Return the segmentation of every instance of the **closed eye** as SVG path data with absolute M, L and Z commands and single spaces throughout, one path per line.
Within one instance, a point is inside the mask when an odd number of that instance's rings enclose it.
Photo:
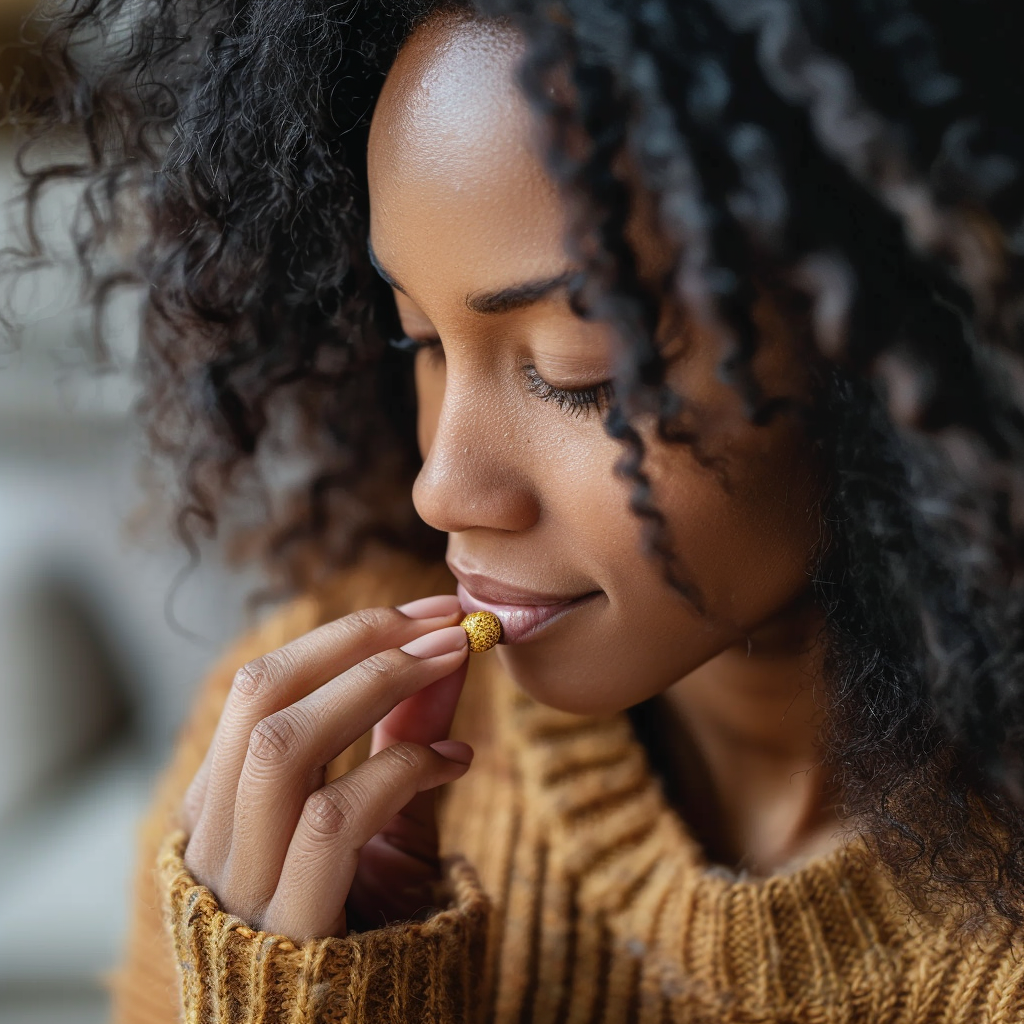
M 609 380 L 578 388 L 566 388 L 553 385 L 543 379 L 533 364 L 527 364 L 522 368 L 527 392 L 543 401 L 551 402 L 568 415 L 576 417 L 584 416 L 592 410 L 601 411 L 606 408 L 613 394 L 613 383 Z M 444 362 L 443 346 L 440 339 L 417 339 L 404 336 L 390 341 L 392 348 L 415 355 L 422 351 L 427 353 L 433 362 Z

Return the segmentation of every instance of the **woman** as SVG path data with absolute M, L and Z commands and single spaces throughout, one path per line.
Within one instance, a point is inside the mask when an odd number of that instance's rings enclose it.
M 210 1021 L 1011 1021 L 1024 1012 L 1021 687 L 1024 514 L 1021 317 L 1024 208 L 1020 5 L 996 2 L 800 4 L 786 0 L 338 3 L 85 0 L 50 25 L 51 91 L 19 108 L 43 136 L 58 121 L 80 124 L 91 149 L 82 166 L 35 167 L 34 182 L 76 175 L 87 187 L 76 234 L 89 267 L 108 240 L 142 239 L 133 258 L 145 290 L 142 362 L 150 437 L 185 473 L 181 526 L 230 524 L 245 483 L 267 483 L 266 524 L 242 532 L 300 597 L 226 655 L 209 679 L 146 829 L 129 957 L 116 985 L 119 1019 Z M 474 609 L 497 613 L 505 641 L 496 653 L 469 656 L 460 618 Z M 103 61 L 89 65 L 76 44 L 107 30 Z M 119 277 L 95 276 L 97 303 Z

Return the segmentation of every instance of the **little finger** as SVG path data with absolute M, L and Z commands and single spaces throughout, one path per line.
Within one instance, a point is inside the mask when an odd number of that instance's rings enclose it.
M 309 796 L 289 846 L 279 883 L 260 924 L 263 928 L 299 940 L 336 934 L 345 935 L 345 903 L 354 877 L 361 848 L 407 804 L 415 794 L 453 780 L 464 774 L 469 765 L 450 760 L 431 748 L 409 743 L 399 743 L 385 749 L 343 776 Z M 395 879 L 395 885 L 402 886 L 403 879 Z

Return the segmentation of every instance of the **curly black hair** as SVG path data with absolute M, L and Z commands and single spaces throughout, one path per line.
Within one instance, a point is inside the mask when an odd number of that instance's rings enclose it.
M 154 449 L 171 457 L 184 480 L 179 526 L 228 529 L 294 589 L 352 560 L 369 537 L 433 559 L 443 540 L 415 517 L 409 491 L 418 467 L 410 364 L 386 342 L 398 329 L 392 297 L 367 258 L 366 143 L 374 102 L 397 49 L 421 20 L 433 15 L 507 20 L 525 39 L 520 81 L 546 139 L 548 165 L 570 208 L 570 244 L 582 270 L 571 297 L 580 315 L 612 321 L 633 352 L 603 422 L 625 449 L 620 471 L 633 481 L 633 505 L 673 579 L 672 557 L 647 478 L 637 413 L 655 411 L 664 438 L 701 448 L 682 401 L 666 384 L 666 352 L 658 333 L 667 309 L 715 325 L 730 348 L 720 367 L 759 424 L 783 411 L 752 371 L 759 340 L 753 306 L 766 289 L 818 363 L 814 401 L 802 411 L 828 469 L 823 545 L 812 587 L 827 615 L 828 707 L 825 747 L 848 813 L 917 912 L 955 912 L 961 923 L 1024 924 L 1024 191 L 1023 4 L 1012 0 L 336 0 L 75 0 L 44 15 L 44 88 L 21 87 L 10 108 L 28 137 L 22 152 L 30 256 L 37 200 L 52 181 L 77 180 L 82 198 L 74 235 L 85 268 L 116 245 L 131 246 L 132 278 L 143 284 L 142 411 Z M 644 276 L 625 227 L 642 199 L 674 259 L 659 281 Z M 266 526 L 238 528 L 239 495 L 264 478 L 267 453 L 290 466 L 292 480 L 265 484 Z M 83 158 L 53 162 L 36 144 L 62 125 L 78 132 Z M 97 305 L 126 277 L 124 269 L 88 279 Z

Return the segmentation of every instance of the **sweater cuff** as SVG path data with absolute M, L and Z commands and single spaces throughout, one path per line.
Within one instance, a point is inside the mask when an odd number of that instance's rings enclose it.
M 251 929 L 241 919 L 222 911 L 212 891 L 196 882 L 184 866 L 185 833 L 178 831 L 165 838 L 157 865 L 165 915 L 173 938 L 181 988 L 184 1024 L 245 1024 L 277 1020 L 300 1024 L 342 1021 L 360 1024 L 427 1021 L 460 1022 L 470 1018 L 482 972 L 490 904 L 471 865 L 462 857 L 444 859 L 445 882 L 452 895 L 452 905 L 422 921 L 400 922 L 341 938 L 310 939 L 298 945 L 285 937 Z

